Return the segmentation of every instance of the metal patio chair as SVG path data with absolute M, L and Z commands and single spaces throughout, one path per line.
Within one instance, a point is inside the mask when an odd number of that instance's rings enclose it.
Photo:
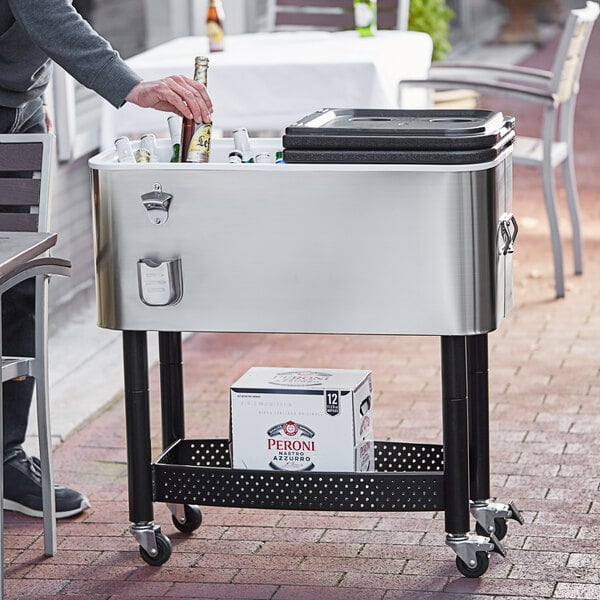
M 334 31 L 354 28 L 353 0 L 269 0 L 267 7 L 267 27 L 268 31 L 302 29 L 326 29 Z M 393 29 L 408 30 L 408 15 L 410 0 L 378 0 L 378 27 L 382 29 Z
M 433 64 L 427 80 L 402 80 L 400 86 L 425 87 L 440 89 L 468 88 L 494 95 L 508 95 L 543 106 L 543 119 L 540 138 L 517 136 L 513 156 L 514 163 L 540 167 L 542 171 L 544 197 L 550 228 L 554 265 L 556 298 L 565 297 L 562 249 L 556 207 L 556 187 L 554 170 L 558 165 L 562 166 L 573 236 L 574 268 L 576 275 L 583 272 L 582 244 L 579 217 L 579 205 L 574 166 L 573 134 L 576 102 L 579 89 L 579 79 L 591 31 L 600 11 L 600 5 L 589 0 L 584 8 L 571 10 L 565 25 L 551 71 L 510 65 L 491 65 L 447 62 Z
M 46 255 L 29 261 L 19 272 L 10 272 L 0 279 L 0 295 L 24 279 L 35 277 L 35 355 L 31 357 L 11 357 L 2 355 L 2 382 L 17 378 L 30 376 L 35 379 L 39 447 L 42 479 L 43 501 L 44 552 L 48 557 L 56 553 L 56 522 L 55 501 L 52 471 L 52 447 L 50 430 L 47 365 L 47 341 L 48 278 L 52 274 L 68 276 L 70 272 L 70 261 Z M 1 134 L 0 142 L 0 233 L 10 231 L 49 232 L 50 173 L 55 137 L 51 134 Z

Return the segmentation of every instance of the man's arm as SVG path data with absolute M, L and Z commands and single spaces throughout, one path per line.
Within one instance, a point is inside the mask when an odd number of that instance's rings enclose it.
M 143 107 L 150 107 L 192 117 L 197 121 L 209 121 L 212 108 L 206 89 L 201 84 L 183 76 L 175 76 L 152 82 L 142 82 L 137 74 L 129 68 L 107 41 L 95 32 L 67 0 L 9 0 L 11 10 L 33 43 L 81 83 L 96 92 L 117 107 L 122 105 L 126 100 Z

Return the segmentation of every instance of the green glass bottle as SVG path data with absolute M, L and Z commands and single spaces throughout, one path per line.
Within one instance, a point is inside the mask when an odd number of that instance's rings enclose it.
M 180 119 L 174 115 L 172 115 L 167 119 L 170 136 L 171 141 L 172 151 L 170 162 L 180 162 L 180 144 L 181 134 Z
M 373 36 L 377 30 L 377 0 L 354 0 L 355 27 L 360 36 L 363 37 Z

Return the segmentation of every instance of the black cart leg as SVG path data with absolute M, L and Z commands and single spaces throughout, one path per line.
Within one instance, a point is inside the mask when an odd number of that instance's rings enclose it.
M 443 426 L 444 461 L 444 499 L 445 509 L 446 543 L 457 554 L 456 565 L 460 572 L 467 577 L 479 577 L 487 570 L 489 563 L 489 552 L 495 549 L 495 545 L 486 537 L 470 534 L 469 473 L 469 446 L 466 347 L 466 340 L 464 336 L 443 336 L 441 341 L 442 357 L 441 366 L 442 376 Z
M 185 435 L 184 410 L 183 363 L 182 354 L 182 336 L 180 332 L 158 332 L 159 347 L 161 398 L 162 434 L 163 448 L 166 448 L 178 440 L 183 439 Z M 179 531 L 186 533 L 191 533 L 201 525 L 202 515 L 199 506 L 169 503 L 167 505 L 172 514 L 172 522 Z
M 124 374 L 127 444 L 127 449 L 130 520 L 135 523 L 153 521 L 152 491 L 150 423 L 147 348 L 146 332 L 123 331 Z
M 507 533 L 507 519 L 513 519 L 522 524 L 523 518 L 513 503 L 504 504 L 490 501 L 489 391 L 488 342 L 487 334 L 467 336 L 468 392 L 469 425 L 470 485 L 471 512 L 477 523 L 476 530 L 482 535 L 490 536 L 497 546 Z
M 464 536 L 469 530 L 469 473 L 467 391 L 465 341 L 464 336 L 444 336 L 441 341 L 442 353 L 441 371 L 442 375 L 443 425 L 445 522 L 447 533 L 454 536 Z
M 183 439 L 185 429 L 184 414 L 183 368 L 182 351 L 182 336 L 180 332 L 158 332 L 159 349 L 161 395 L 162 435 L 163 448 L 166 448 L 179 439 Z
M 123 331 L 124 376 L 126 421 L 129 512 L 132 533 L 140 545 L 140 552 L 145 561 L 153 565 L 163 564 L 171 556 L 171 544 L 168 538 L 162 534 L 159 527 L 153 524 L 153 504 L 151 458 L 150 417 L 147 350 L 147 337 L 145 331 Z
M 486 334 L 467 336 L 466 340 L 468 375 L 469 446 L 470 482 L 470 497 L 472 501 L 487 500 L 490 495 L 490 485 L 489 472 L 490 468 L 489 453 L 489 397 L 488 374 L 488 340 Z

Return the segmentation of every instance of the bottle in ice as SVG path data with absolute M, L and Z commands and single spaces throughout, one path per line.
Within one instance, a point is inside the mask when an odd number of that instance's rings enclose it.
M 127 137 L 123 136 L 115 139 L 115 146 L 117 153 L 117 158 L 119 163 L 135 163 L 136 161 L 135 157 L 130 141 Z
M 180 147 L 181 135 L 180 120 L 174 115 L 170 115 L 167 120 L 168 126 L 171 142 L 172 151 L 170 159 L 170 162 L 180 162 Z
M 234 146 L 237 151 L 241 153 L 243 162 L 249 162 L 252 157 L 253 159 L 253 153 L 251 148 L 249 136 L 248 132 L 246 128 L 239 128 L 232 131 Z
M 272 163 L 273 161 L 269 152 L 260 152 L 254 157 L 256 163 Z
M 136 152 L 135 156 L 137 162 L 158 162 L 158 154 L 156 136 L 152 133 L 141 136 L 139 148 Z
M 209 3 L 206 16 L 206 32 L 208 39 L 210 52 L 214 52 L 223 51 L 224 47 L 224 24 L 225 18 L 221 0 L 210 0 Z

